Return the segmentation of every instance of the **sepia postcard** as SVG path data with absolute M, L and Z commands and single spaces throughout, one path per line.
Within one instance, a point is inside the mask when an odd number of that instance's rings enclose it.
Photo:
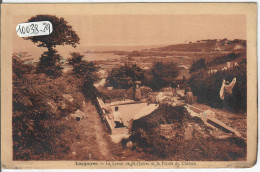
M 257 46 L 257 7 L 256 3 L 94 3 L 83 4 L 1 4 L 1 163 L 3 168 L 12 169 L 127 169 L 190 168 L 242 168 L 255 166 L 257 156 Z

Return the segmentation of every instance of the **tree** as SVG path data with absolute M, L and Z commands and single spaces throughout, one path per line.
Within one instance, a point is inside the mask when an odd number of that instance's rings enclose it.
M 84 56 L 85 55 L 82 55 L 78 52 L 74 52 L 70 53 L 71 56 L 68 60 L 69 64 L 73 66 L 77 65 L 77 64 L 81 63 Z
M 150 72 L 152 76 L 152 80 L 150 84 L 148 85 L 154 90 L 159 90 L 164 87 L 172 85 L 175 79 L 179 74 L 179 68 L 178 68 L 176 63 L 172 62 L 169 63 L 157 62 L 153 64 L 153 67 L 152 67 Z
M 79 43 L 79 38 L 75 31 L 71 28 L 73 27 L 67 24 L 69 23 L 63 18 L 59 18 L 53 15 L 36 15 L 28 20 L 28 22 L 44 21 L 48 21 L 52 23 L 53 27 L 53 31 L 50 35 L 42 36 L 38 36 L 23 38 L 29 40 L 30 40 L 34 43 L 35 43 L 39 44 L 36 46 L 41 47 L 47 47 L 48 49 L 49 50 L 58 45 L 70 45 L 74 47 L 75 48 L 77 43 L 78 45 Z
M 50 50 L 43 53 L 40 58 L 40 61 L 37 68 L 37 72 L 40 73 L 45 73 L 47 75 L 56 77 L 57 76 L 61 76 L 63 67 L 62 67 L 60 62 L 61 58 L 61 55 L 57 53 L 58 52 L 54 49 L 50 49 Z
M 189 72 L 191 73 L 201 69 L 206 69 L 207 67 L 205 59 L 202 58 L 196 61 L 193 61 L 193 62 L 190 68 Z
M 61 73 L 62 68 L 60 62 L 61 57 L 54 48 L 58 45 L 70 45 L 75 48 L 77 43 L 78 45 L 80 39 L 76 33 L 64 18 L 59 18 L 53 15 L 36 15 L 28 20 L 28 22 L 43 21 L 48 21 L 52 23 L 53 27 L 53 31 L 50 35 L 42 36 L 27 37 L 23 39 L 30 40 L 34 43 L 39 47 L 45 47 L 49 50 L 45 52 L 44 52 L 40 59 L 40 62 L 38 66 L 38 72 L 53 76 L 57 76 L 61 75 L 62 71 Z
M 95 98 L 97 91 L 95 87 L 94 88 L 94 84 L 98 79 L 96 72 L 97 72 L 99 68 L 92 62 L 87 62 L 89 61 L 82 60 L 84 56 L 77 52 L 73 52 L 72 51 L 71 56 L 68 60 L 69 64 L 73 66 L 73 74 L 78 78 L 82 79 L 83 81 L 82 91 L 87 98 L 91 99 Z
M 109 86 L 113 86 L 115 88 L 121 88 L 126 89 L 132 87 L 135 81 L 143 81 L 144 77 L 144 71 L 139 67 L 135 64 L 125 63 L 125 64 L 118 68 L 113 68 L 109 75 L 107 79 L 107 82 Z
M 93 82 L 97 80 L 97 76 L 96 76 L 95 72 L 97 72 L 99 68 L 92 62 L 87 62 L 89 61 L 82 60 L 84 56 L 82 55 L 78 52 L 73 52 L 72 51 L 71 56 L 68 60 L 68 63 L 73 66 L 73 72 L 76 77 L 81 78 L 86 78 L 86 77 L 92 80 L 93 80 Z

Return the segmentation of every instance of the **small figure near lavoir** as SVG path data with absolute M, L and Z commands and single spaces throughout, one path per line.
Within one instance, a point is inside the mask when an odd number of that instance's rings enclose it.
M 194 97 L 190 87 L 187 87 L 187 90 L 184 92 L 186 92 L 185 97 L 185 103 L 190 104 L 194 104 Z
M 113 113 L 114 121 L 116 125 L 115 128 L 125 127 L 124 126 L 122 120 L 122 118 L 120 112 L 118 110 L 120 109 L 117 107 L 115 107 L 115 112 Z
M 141 100 L 141 88 L 140 87 L 141 81 L 137 81 L 135 82 L 134 95 L 134 100 L 138 101 Z

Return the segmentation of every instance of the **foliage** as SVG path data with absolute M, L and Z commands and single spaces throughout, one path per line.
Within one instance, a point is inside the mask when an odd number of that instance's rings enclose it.
M 93 62 L 89 62 L 81 59 L 84 57 L 84 56 L 77 52 L 73 52 L 72 54 L 71 52 L 71 56 L 68 60 L 69 64 L 73 66 L 73 74 L 78 78 L 82 79 L 83 81 L 82 91 L 86 97 L 87 98 L 92 100 L 96 97 L 97 91 L 95 87 L 94 88 L 94 83 L 98 80 L 97 73 L 96 73 L 99 69 Z
M 245 63 L 241 63 L 240 65 L 229 69 L 230 70 L 224 71 L 219 71 L 215 74 L 211 75 L 209 75 L 204 71 L 194 72 L 190 79 L 186 82 L 191 88 L 194 95 L 198 97 L 198 102 L 203 103 L 205 103 L 215 107 L 222 107 L 224 102 L 220 99 L 219 94 L 220 89 L 222 84 L 222 80 L 224 79 L 231 82 L 236 76 L 237 81 L 233 89 L 233 92 L 229 103 L 230 107 L 233 111 L 241 111 L 245 112 L 246 111 L 247 93 L 247 79 L 246 74 L 247 72 Z
M 136 143 L 138 147 L 142 148 L 143 151 L 161 158 L 169 160 L 185 160 L 189 161 L 200 160 L 236 160 L 246 157 L 246 144 L 244 140 L 237 138 L 221 139 L 217 139 L 209 135 L 209 130 L 202 120 L 191 116 L 183 106 L 178 106 L 160 105 L 159 108 L 154 111 L 150 114 L 138 119 L 134 121 L 131 134 L 129 138 L 132 142 Z M 186 131 L 190 130 L 193 130 L 189 139 L 185 138 L 187 135 Z M 168 128 L 163 130 L 162 129 L 162 125 Z
M 23 74 L 28 74 L 33 72 L 35 68 L 32 63 L 30 63 L 32 59 L 30 55 L 26 52 L 22 52 L 18 53 L 14 53 L 12 56 L 12 66 L 14 74 L 18 77 L 22 77 Z
M 18 83 L 29 84 L 30 84 L 30 81 L 25 78 L 24 75 L 27 74 L 32 73 L 34 69 L 34 67 L 30 62 L 32 59 L 28 53 L 26 52 L 22 52 L 18 53 L 14 53 L 12 56 L 12 61 L 13 77 L 13 81 L 14 87 L 17 86 Z M 19 91 L 18 89 L 14 89 L 13 96 L 13 100 L 15 103 L 20 104 L 26 107 L 31 106 L 32 106 L 32 103 L 28 97 L 24 96 L 23 92 Z
M 234 53 L 231 53 L 227 55 L 222 56 L 214 58 L 211 62 L 208 63 L 208 66 L 212 66 L 226 63 L 227 62 L 232 61 L 244 55 L 244 53 L 239 53 L 237 54 L 233 52 Z
M 243 56 L 245 56 L 245 54 L 243 53 L 235 53 L 233 52 L 226 55 L 217 57 L 216 57 L 210 61 L 208 62 L 203 58 L 200 59 L 196 61 L 193 61 L 189 71 L 191 73 L 201 70 L 207 69 L 209 67 L 223 64 L 227 62 L 235 60 Z
M 63 137 L 69 128 L 68 124 L 70 125 L 75 121 L 72 121 L 65 123 L 63 118 L 78 109 L 82 109 L 84 97 L 80 91 L 79 84 L 82 84 L 77 78 L 66 75 L 55 79 L 46 77 L 45 74 L 39 74 L 27 73 L 27 70 L 24 70 L 27 65 L 18 60 L 16 56 L 13 56 L 13 114 L 12 123 L 13 131 L 12 129 L 13 139 L 13 160 L 29 160 L 62 159 L 65 157 L 61 155 L 67 155 L 70 150 L 70 143 L 65 139 L 69 136 Z M 70 94 L 73 99 L 71 102 L 64 97 L 64 94 Z
M 112 101 L 121 101 L 127 99 L 133 99 L 133 90 L 132 88 L 126 89 L 118 89 L 108 90 L 108 89 L 104 87 L 100 87 L 98 90 L 99 94 L 99 96 L 103 98 L 104 100 L 107 99 L 111 100 Z
M 21 104 L 26 107 L 31 106 L 33 105 L 31 101 L 29 100 L 31 99 L 29 99 L 25 96 L 17 91 L 14 93 L 14 102 L 18 104 Z
M 135 64 L 125 63 L 124 65 L 119 67 L 120 68 L 113 68 L 111 72 L 109 74 L 106 81 L 108 86 L 113 86 L 114 88 L 118 88 L 127 89 L 133 86 L 135 81 L 143 81 L 144 79 L 144 71 L 139 67 Z
M 112 101 L 120 101 L 128 99 L 133 100 L 134 98 L 134 92 L 133 88 L 123 89 L 118 89 L 108 90 L 107 88 L 103 87 L 99 87 L 98 89 L 98 93 L 99 97 L 102 97 L 104 101 L 105 100 L 107 99 Z M 151 88 L 144 86 L 142 86 L 141 88 L 140 86 L 142 98 L 146 98 L 151 94 L 152 90 Z
M 179 74 L 179 68 L 178 68 L 176 63 L 172 62 L 166 63 L 161 62 L 158 62 L 154 63 L 152 68 L 151 69 L 145 76 L 147 76 L 145 82 L 146 85 L 150 87 L 155 91 L 159 90 L 164 87 L 170 86 L 174 83 L 175 79 Z
M 84 98 L 82 94 L 78 92 L 78 91 L 74 85 L 69 85 L 66 81 L 62 82 L 51 79 L 45 79 L 44 85 L 32 84 L 24 86 L 22 83 L 18 86 L 14 87 L 14 97 L 18 91 L 21 95 L 32 103 L 29 107 L 24 101 L 16 101 L 14 98 L 13 105 L 13 139 L 14 143 L 13 147 L 14 153 L 14 159 L 26 160 L 33 159 L 41 159 L 45 158 L 50 159 L 55 158 L 63 153 L 67 154 L 70 149 L 69 143 L 64 140 L 66 138 L 59 135 L 62 133 L 66 133 L 67 125 L 63 121 L 63 117 L 67 116 L 71 113 L 74 113 L 77 109 L 81 109 Z M 69 87 L 71 87 L 71 94 L 73 98 L 73 101 L 69 101 L 63 96 L 64 92 L 61 88 L 60 84 L 65 84 Z
M 95 81 L 97 80 L 97 76 L 95 72 L 97 72 L 99 68 L 92 62 L 89 62 L 81 59 L 84 57 L 84 56 L 77 52 L 73 52 L 72 51 L 71 56 L 68 60 L 69 64 L 73 66 L 73 71 L 74 75 L 75 75 L 79 78 L 87 78 L 92 80 Z
M 74 52 L 70 53 L 71 55 L 72 56 L 68 59 L 68 63 L 73 66 L 78 64 L 82 62 L 82 57 L 83 59 L 84 55 L 82 55 L 78 52 Z
M 64 18 L 60 18 L 54 15 L 37 15 L 35 16 L 30 18 L 27 22 L 44 21 L 48 21 L 52 23 L 53 27 L 53 31 L 50 35 L 42 36 L 37 36 L 24 38 L 24 39 L 29 40 L 30 40 L 34 43 L 39 44 L 36 46 L 41 47 L 46 47 L 49 49 L 53 47 L 56 47 L 56 45 L 70 45 L 74 47 L 76 47 L 76 44 L 79 44 L 79 41 L 80 39 L 76 33 Z
M 27 37 L 23 39 L 30 40 L 34 43 L 39 47 L 44 47 L 48 48 L 48 51 L 43 53 L 41 57 L 40 58 L 40 62 L 39 62 L 37 71 L 40 73 L 44 73 L 47 75 L 55 77 L 60 77 L 62 73 L 62 68 L 60 63 L 61 57 L 54 48 L 58 45 L 70 45 L 75 48 L 77 43 L 78 45 L 79 43 L 79 38 L 75 31 L 71 28 L 73 27 L 67 24 L 69 23 L 63 19 L 65 18 L 59 18 L 53 15 L 36 15 L 28 20 L 28 22 L 43 21 L 48 21 L 52 23 L 53 27 L 53 31 L 50 35 L 42 36 Z
M 38 63 L 37 70 L 38 73 L 44 73 L 49 76 L 58 77 L 60 77 L 62 75 L 62 71 L 63 67 L 62 67 L 60 62 L 61 58 L 60 53 L 59 55 L 55 49 L 50 49 L 50 50 L 43 53 L 40 58 L 40 62 Z
M 202 58 L 196 61 L 193 61 L 189 71 L 191 73 L 197 71 L 201 69 L 206 69 L 207 67 L 207 65 L 205 59 Z

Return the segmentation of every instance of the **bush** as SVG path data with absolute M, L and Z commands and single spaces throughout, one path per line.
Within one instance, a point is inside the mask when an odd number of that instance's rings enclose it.
M 77 82 L 79 79 L 67 75 L 56 79 L 46 77 L 46 74 L 28 74 L 26 70 L 19 70 L 21 67 L 28 66 L 21 61 L 17 61 L 17 57 L 14 57 L 13 64 L 13 110 L 12 122 L 13 146 L 13 160 L 38 160 L 64 159 L 62 155 L 66 155 L 70 149 L 70 143 L 60 136 L 65 133 L 73 122 L 68 123 L 60 118 L 75 112 L 75 110 L 82 108 L 84 97 L 80 91 L 82 86 L 78 86 L 83 82 Z M 63 95 L 68 93 L 72 95 L 74 101 L 70 102 L 63 97 Z
M 205 59 L 200 59 L 196 61 L 193 61 L 193 62 L 190 68 L 189 72 L 191 73 L 197 71 L 201 69 L 206 69 L 207 67 Z
M 92 62 L 89 62 L 81 59 L 84 57 L 84 56 L 77 52 L 73 52 L 72 54 L 71 52 L 71 58 L 68 59 L 69 64 L 73 66 L 73 71 L 72 71 L 75 76 L 83 81 L 83 84 L 81 89 L 83 93 L 87 99 L 94 100 L 97 95 L 97 90 L 94 86 L 94 84 L 98 79 L 97 75 L 96 71 L 97 72 L 99 68 Z
M 145 76 L 146 76 L 146 79 L 144 83 L 146 85 L 153 89 L 155 91 L 157 91 L 164 87 L 171 86 L 174 82 L 175 78 L 179 75 L 179 68 L 178 68 L 176 63 L 172 62 L 166 63 L 161 62 L 157 62 L 153 64 L 153 66 L 150 71 L 147 72 Z
M 141 89 L 141 94 L 143 98 L 148 98 L 151 93 L 153 92 L 151 88 L 146 86 L 142 86 Z
M 246 158 L 246 144 L 244 140 L 238 138 L 218 139 L 209 134 L 208 128 L 204 125 L 203 121 L 193 117 L 188 113 L 184 107 L 180 106 L 176 106 L 160 105 L 159 108 L 150 114 L 134 121 L 130 138 L 130 140 L 136 143 L 137 147 L 142 148 L 146 152 L 154 155 L 161 159 L 174 160 L 181 160 L 192 161 L 205 160 L 210 161 L 215 160 L 238 160 L 242 158 Z M 171 132 L 161 133 L 161 124 L 167 125 L 173 131 Z M 185 131 L 192 129 L 190 139 L 185 139 Z M 219 131 L 217 133 L 219 137 Z
M 98 68 L 93 62 L 89 62 L 81 59 L 84 57 L 84 56 L 77 52 L 73 52 L 72 54 L 71 52 L 71 56 L 68 60 L 69 64 L 72 65 L 73 69 L 73 73 L 76 77 L 81 78 L 90 78 L 95 81 L 97 80 L 97 78 L 95 72 L 99 71 L 98 70 Z
M 233 53 L 230 53 L 230 54 L 223 56 L 214 58 L 211 62 L 208 63 L 208 66 L 213 66 L 226 63 L 227 62 L 232 61 L 246 54 L 242 53 L 238 53 L 240 54 Z
M 127 99 L 133 99 L 133 90 L 132 88 L 126 89 L 119 89 L 107 90 L 107 88 L 99 88 L 98 93 L 99 91 L 99 96 L 103 98 L 105 100 L 107 98 L 111 100 L 112 101 L 121 101 Z
M 128 99 L 133 100 L 134 98 L 134 92 L 133 88 L 125 89 L 118 89 L 108 90 L 108 89 L 104 87 L 100 87 L 99 89 L 98 87 L 98 96 L 103 98 L 104 102 L 105 100 L 116 101 L 120 101 Z M 146 86 L 142 86 L 141 88 L 141 92 L 142 98 L 148 98 L 148 96 L 152 93 L 152 89 Z
M 26 52 L 20 52 L 18 53 L 14 53 L 12 56 L 12 64 L 13 72 L 16 76 L 17 78 L 22 77 L 22 75 L 27 74 L 33 73 L 35 69 L 35 66 L 34 66 L 29 62 L 33 59 L 29 57 L 31 56 Z
M 144 79 L 144 71 L 139 67 L 135 64 L 125 63 L 124 65 L 118 68 L 113 68 L 111 72 L 109 74 L 106 81 L 107 85 L 108 86 L 112 86 L 117 89 L 127 89 L 133 86 L 135 81 L 143 81 Z

